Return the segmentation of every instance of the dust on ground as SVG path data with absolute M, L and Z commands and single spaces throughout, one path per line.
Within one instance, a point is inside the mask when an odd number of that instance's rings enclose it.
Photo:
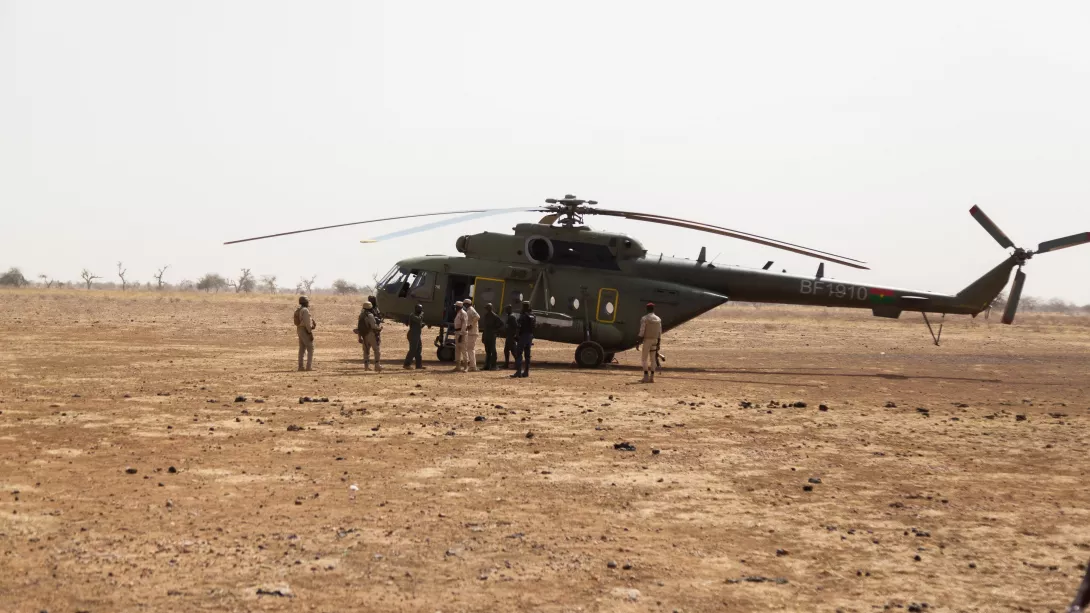
M 653 386 L 639 384 L 638 354 L 619 354 L 619 364 L 592 372 L 572 367 L 572 347 L 539 343 L 530 380 L 510 380 L 504 372 L 453 374 L 428 351 L 425 371 L 403 371 L 404 327 L 384 331 L 386 373 L 364 373 L 352 334 L 359 300 L 318 296 L 316 371 L 296 373 L 292 297 L 59 291 L 8 291 L 0 296 L 0 509 L 0 609 L 14 611 L 340 611 L 688 611 L 1061 610 L 1072 596 L 1090 552 L 1088 465 L 1090 318 L 1022 314 L 1013 328 L 982 319 L 951 318 L 937 348 L 916 316 L 889 322 L 864 312 L 729 305 L 666 335 L 667 370 Z

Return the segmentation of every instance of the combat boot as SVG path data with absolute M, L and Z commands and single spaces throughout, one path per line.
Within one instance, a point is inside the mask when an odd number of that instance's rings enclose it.
M 640 382 L 643 383 L 647 383 L 650 381 L 649 376 L 649 372 L 645 371 L 642 378 Z
M 653 370 L 650 374 L 649 383 L 654 383 L 655 381 L 655 373 Z

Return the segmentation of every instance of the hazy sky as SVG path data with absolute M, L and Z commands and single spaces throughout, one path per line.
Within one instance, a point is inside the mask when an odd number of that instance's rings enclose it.
M 533 205 L 568 192 L 601 201 L 603 206 L 689 217 L 868 260 L 872 272 L 827 265 L 828 275 L 859 282 L 955 292 L 1004 258 L 1004 252 L 966 213 L 978 203 L 1022 246 L 1090 228 L 1090 5 L 1084 2 L 471 2 L 210 2 L 0 1 L 0 266 L 75 280 L 84 266 L 109 279 L 118 260 L 141 282 L 169 263 L 168 280 L 195 279 L 204 272 L 275 274 L 286 287 L 314 273 L 325 286 L 338 276 L 364 283 L 402 257 L 454 250 L 457 235 L 485 229 L 502 231 L 534 215 L 496 217 L 372 246 L 357 241 L 415 224 L 391 223 L 225 247 L 224 239 L 413 212 Z M 729 239 L 617 220 L 593 220 L 593 226 L 636 235 L 651 251 L 695 258 L 701 244 L 722 263 L 759 266 L 771 258 L 790 272 L 810 272 L 818 261 Z M 1043 256 L 1030 262 L 1026 293 L 1090 303 L 1090 245 Z

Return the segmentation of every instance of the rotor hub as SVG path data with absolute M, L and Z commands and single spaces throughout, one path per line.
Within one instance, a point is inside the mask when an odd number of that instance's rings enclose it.
M 1027 250 L 1023 248 L 1017 247 L 1012 254 L 1012 256 L 1017 262 L 1019 266 L 1024 265 L 1028 260 L 1032 258 L 1035 252 Z
M 598 204 L 596 200 L 590 200 L 580 199 L 571 194 L 567 194 L 564 198 L 560 199 L 549 198 L 545 200 L 547 205 L 546 209 L 557 215 L 557 222 L 561 225 L 569 227 L 583 224 L 583 216 L 588 211 L 587 207 Z

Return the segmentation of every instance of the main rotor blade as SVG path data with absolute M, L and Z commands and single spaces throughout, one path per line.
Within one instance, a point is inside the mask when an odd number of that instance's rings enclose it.
M 979 207 L 975 205 L 970 209 L 970 213 L 999 244 L 1005 248 L 1010 248 L 1014 247 L 1014 243 L 1007 236 Z
M 478 213 L 497 211 L 518 211 L 527 210 L 523 208 L 513 208 L 511 209 L 478 209 L 417 214 L 374 219 L 298 230 L 229 241 L 223 243 L 227 245 L 304 233 L 337 228 L 395 220 L 433 216 Z
M 1006 304 L 1002 319 L 1002 323 L 1007 324 L 1012 324 L 1016 313 L 1026 277 L 1025 273 L 1019 268 L 1016 274 L 1014 282 Z
M 517 208 L 519 209 L 498 209 L 480 212 L 472 213 L 454 218 L 432 222 L 382 235 L 375 238 L 361 241 L 367 243 L 372 243 L 384 241 L 455 224 L 476 219 L 517 212 L 527 212 L 540 210 L 538 209 Z
M 840 264 L 854 268 L 867 270 L 866 262 L 770 238 L 695 221 L 650 214 L 594 208 L 588 209 L 585 213 L 620 217 L 636 221 L 642 221 L 685 228 L 744 240 Z
M 1079 233 L 1073 235 L 1040 243 L 1036 253 L 1044 253 L 1078 245 L 1090 242 L 1090 233 Z

